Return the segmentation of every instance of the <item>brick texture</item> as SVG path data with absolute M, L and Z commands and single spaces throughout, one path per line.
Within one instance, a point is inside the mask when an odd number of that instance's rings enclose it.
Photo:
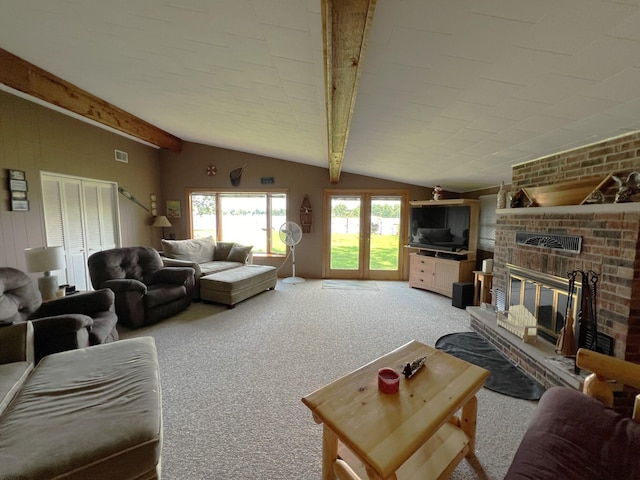
M 506 264 L 510 263 L 548 274 L 566 278 L 568 273 L 574 270 L 591 270 L 599 274 L 596 297 L 598 328 L 615 339 L 615 356 L 640 363 L 640 257 L 638 253 L 640 225 L 640 212 L 604 213 L 537 213 L 528 208 L 526 214 L 521 215 L 511 212 L 497 215 L 493 287 L 506 291 Z M 550 185 L 596 175 L 605 175 L 612 173 L 624 179 L 632 171 L 640 171 L 640 133 L 634 133 L 626 136 L 515 166 L 512 171 L 512 188 L 516 190 L 523 187 Z M 552 249 L 514 244 L 516 231 L 582 236 L 582 253 L 574 254 Z M 612 202 L 617 186 L 613 181 L 604 190 L 606 203 Z

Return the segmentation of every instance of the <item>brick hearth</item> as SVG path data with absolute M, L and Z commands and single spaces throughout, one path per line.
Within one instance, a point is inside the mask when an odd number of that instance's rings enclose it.
M 486 310 L 480 307 L 467 307 L 471 320 L 471 327 L 489 342 L 514 364 L 520 368 L 547 388 L 558 385 L 581 389 L 585 376 L 584 374 L 576 375 L 573 371 L 573 361 L 556 354 L 553 345 L 539 338 L 537 342 L 532 344 L 525 343 L 518 337 L 497 325 L 496 312 L 491 310 Z

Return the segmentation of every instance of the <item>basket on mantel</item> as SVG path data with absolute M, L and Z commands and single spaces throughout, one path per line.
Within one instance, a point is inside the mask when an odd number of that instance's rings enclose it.
M 497 324 L 520 338 L 526 343 L 535 343 L 537 339 L 537 322 L 535 318 L 524 305 L 512 305 L 507 312 L 502 312 L 498 311 L 497 316 Z

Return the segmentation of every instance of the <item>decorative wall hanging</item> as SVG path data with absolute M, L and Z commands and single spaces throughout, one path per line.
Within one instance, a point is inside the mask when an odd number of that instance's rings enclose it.
M 235 169 L 230 172 L 230 180 L 232 185 L 235 186 L 239 186 L 241 179 L 243 171 L 246 167 L 247 166 L 246 162 L 243 166 Z
M 166 216 L 169 218 L 181 218 L 181 205 L 179 200 L 168 200 L 166 203 Z
M 206 172 L 208 176 L 215 176 L 217 173 L 217 168 L 215 165 L 211 165 L 207 167 L 207 171 Z
M 150 193 L 150 207 L 151 215 L 154 217 L 158 216 L 157 215 L 157 199 L 156 194 L 152 193 L 151 195 Z
M 312 210 L 311 206 L 310 201 L 306 194 L 301 205 L 300 212 L 300 220 L 301 226 L 303 233 L 310 233 L 312 224 Z
M 632 201 L 632 196 L 640 191 L 640 173 L 635 171 L 630 173 L 624 181 L 615 175 L 611 177 L 616 183 L 618 187 L 618 192 L 616 193 L 614 203 L 623 203 Z
M 29 211 L 29 203 L 27 195 L 28 188 L 26 178 L 25 172 L 20 170 L 8 170 L 8 183 L 11 199 L 11 211 Z
M 124 196 L 133 202 L 141 207 L 148 212 L 151 211 L 147 207 L 135 198 L 132 194 L 121 187 L 118 187 L 118 191 Z

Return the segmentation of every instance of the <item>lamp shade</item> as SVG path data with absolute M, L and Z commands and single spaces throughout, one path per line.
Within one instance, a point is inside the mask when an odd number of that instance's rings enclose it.
M 46 247 L 28 248 L 24 250 L 27 270 L 29 272 L 49 272 L 65 268 L 65 259 L 63 247 L 59 246 L 54 246 L 52 247 Z
M 157 216 L 154 221 L 152 225 L 154 227 L 171 227 L 172 225 L 169 221 L 166 216 Z

